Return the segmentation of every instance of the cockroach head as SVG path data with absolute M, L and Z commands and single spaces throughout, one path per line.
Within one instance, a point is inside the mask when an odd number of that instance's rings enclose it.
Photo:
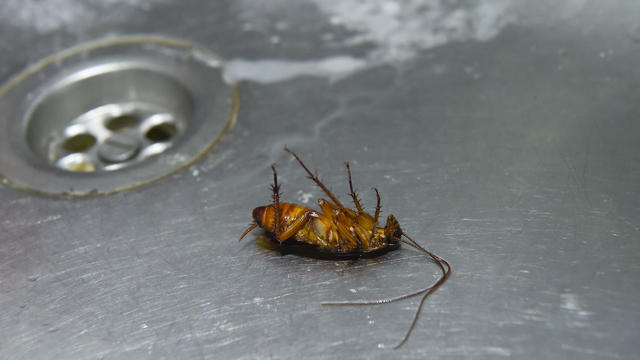
M 262 226 L 263 219 L 264 215 L 264 213 L 267 207 L 265 206 L 259 206 L 254 209 L 252 213 L 252 216 L 255 222 L 258 226 Z
M 386 224 L 384 229 L 385 237 L 389 243 L 396 243 L 400 242 L 400 239 L 403 233 L 403 232 L 398 221 L 394 215 L 390 214 L 387 218 Z

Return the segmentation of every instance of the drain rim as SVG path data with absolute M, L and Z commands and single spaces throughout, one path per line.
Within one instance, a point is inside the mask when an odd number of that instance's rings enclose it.
M 220 57 L 203 47 L 193 43 L 178 39 L 158 36 L 132 35 L 94 41 L 77 45 L 46 57 L 8 80 L 0 89 L 0 103 L 18 87 L 47 67 L 84 53 L 119 46 L 137 46 L 155 45 L 174 50 L 181 51 L 180 55 L 188 55 L 205 68 L 214 68 L 224 88 L 224 96 L 230 100 L 226 107 L 216 110 L 224 122 L 218 132 L 210 138 L 204 146 L 200 145 L 193 149 L 185 144 L 183 148 L 194 153 L 187 159 L 176 159 L 176 163 L 168 166 L 165 171 L 140 179 L 135 173 L 132 182 L 106 189 L 93 188 L 75 189 L 57 190 L 53 191 L 33 186 L 19 177 L 9 175 L 11 165 L 30 167 L 32 171 L 59 175 L 75 179 L 81 183 L 94 174 L 64 171 L 51 166 L 42 166 L 32 153 L 22 155 L 20 159 L 1 158 L 3 168 L 0 168 L 0 179 L 3 183 L 27 192 L 49 196 L 82 197 L 108 195 L 141 187 L 173 175 L 189 167 L 218 145 L 229 130 L 236 123 L 239 104 L 238 85 L 225 77 L 225 63 Z M 0 126 L 9 127 L 11 121 L 19 121 L 8 117 L 0 117 Z M 13 113 L 17 113 L 24 117 L 29 111 L 14 104 Z M 2 146 L 15 151 L 16 145 L 15 140 L 8 139 L 7 144 Z M 218 115 L 194 114 L 193 117 L 201 116 L 205 120 L 212 120 Z M 150 169 L 150 162 L 158 162 L 158 155 L 142 162 Z M 99 172 L 99 174 L 124 172 L 128 170 Z M 38 101 L 37 100 L 28 102 L 30 110 Z M 36 88 L 29 88 L 26 90 L 36 90 L 44 84 L 40 82 Z M 58 71 L 63 72 L 68 69 L 63 66 Z M 134 169 L 138 164 L 130 166 Z M 27 144 L 18 144 L 19 147 Z

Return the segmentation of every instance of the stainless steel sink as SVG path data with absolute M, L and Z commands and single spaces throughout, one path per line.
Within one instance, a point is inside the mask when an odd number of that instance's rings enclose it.
M 26 2 L 7 0 L 0 7 L 0 117 L 2 125 L 0 211 L 0 359 L 217 358 L 406 358 L 631 359 L 638 353 L 640 273 L 636 258 L 640 251 L 640 3 L 628 1 L 428 1 L 228 1 L 113 0 Z M 427 300 L 414 332 L 403 348 L 393 350 L 408 328 L 420 299 L 370 307 L 322 307 L 321 302 L 387 298 L 414 291 L 436 280 L 439 268 L 422 254 L 406 247 L 374 259 L 335 261 L 284 255 L 260 245 L 265 239 L 258 230 L 237 242 L 250 220 L 252 208 L 270 203 L 271 164 L 276 162 L 285 201 L 314 206 L 324 196 L 282 147 L 293 148 L 344 202 L 348 201 L 344 161 L 350 161 L 356 186 L 368 210 L 375 208 L 374 185 L 381 191 L 383 216 L 393 213 L 409 235 L 453 265 L 452 277 Z M 164 39 L 158 44 L 75 52 L 124 39 Z M 32 71 L 49 58 L 45 72 Z

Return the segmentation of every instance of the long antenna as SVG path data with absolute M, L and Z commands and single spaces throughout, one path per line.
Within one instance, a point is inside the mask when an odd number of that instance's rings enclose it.
M 335 302 L 321 303 L 325 306 L 360 306 L 386 304 L 414 297 L 419 295 L 423 295 L 418 308 L 415 314 L 412 322 L 407 332 L 401 342 L 394 347 L 396 350 L 406 343 L 414 328 L 418 320 L 427 297 L 445 282 L 451 273 L 451 266 L 447 261 L 432 253 L 427 250 L 407 235 L 403 233 L 402 235 L 408 239 L 400 239 L 400 241 L 426 254 L 434 260 L 438 265 L 443 273 L 443 276 L 438 279 L 434 284 L 426 288 L 407 294 L 392 298 L 381 299 L 369 301 L 347 302 Z
M 413 320 L 405 336 L 401 342 L 393 348 L 396 349 L 400 348 L 408 339 L 414 328 L 418 320 L 427 297 L 445 282 L 449 276 L 451 271 L 451 266 L 447 261 L 428 251 L 404 233 L 403 234 L 410 242 L 401 239 L 401 241 L 418 249 L 430 256 L 433 260 L 437 262 L 443 273 L 443 276 L 433 285 L 425 290 L 425 293 L 420 302 L 420 304 L 416 312 Z M 446 270 L 444 269 L 446 264 Z

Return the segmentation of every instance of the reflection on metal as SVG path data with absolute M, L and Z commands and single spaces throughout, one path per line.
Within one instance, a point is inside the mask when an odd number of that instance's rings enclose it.
M 137 151 L 160 141 L 166 142 L 165 151 L 174 142 L 188 125 L 194 106 L 189 90 L 162 68 L 154 68 L 144 61 L 122 61 L 92 66 L 69 75 L 44 94 L 29 113 L 25 121 L 27 142 L 33 152 L 52 163 L 59 164 L 57 160 L 71 153 L 84 153 L 96 166 L 96 171 L 120 169 L 145 159 L 150 152 Z M 173 130 L 156 139 L 150 139 L 140 125 L 159 115 L 163 115 L 163 125 Z M 74 170 L 63 166 L 64 170 Z
M 236 84 L 222 78 L 224 63 L 215 55 L 193 44 L 178 40 L 158 37 L 132 36 L 94 42 L 77 46 L 46 58 L 13 78 L 0 89 L 0 126 L 9 130 L 0 134 L 0 169 L 4 182 L 26 190 L 52 195 L 80 196 L 112 193 L 149 183 L 185 168 L 214 146 L 234 123 L 238 104 Z

